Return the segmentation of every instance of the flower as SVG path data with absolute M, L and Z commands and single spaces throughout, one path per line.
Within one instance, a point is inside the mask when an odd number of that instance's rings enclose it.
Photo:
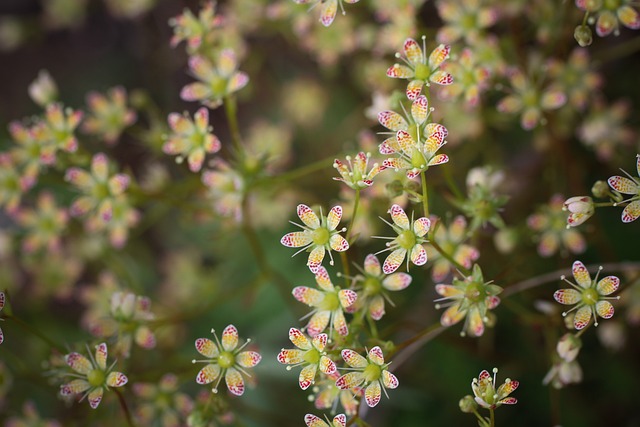
M 602 84 L 602 79 L 600 75 L 593 70 L 593 64 L 586 49 L 575 48 L 570 54 L 566 61 L 562 61 L 554 59 L 547 63 L 550 76 L 560 83 L 567 95 L 569 104 L 580 110 L 584 110 L 589 103 L 590 98 Z
M 464 216 L 458 214 L 447 228 L 442 222 L 433 224 L 434 232 L 434 239 L 445 253 L 449 254 L 457 263 L 468 269 L 472 267 L 474 262 L 479 258 L 480 252 L 474 247 L 463 242 L 468 239 L 467 226 L 467 222 Z M 445 279 L 454 267 L 450 262 L 431 246 L 426 247 L 428 258 L 433 261 L 432 274 L 432 279 L 437 282 Z
M 4 308 L 6 299 L 4 292 L 0 292 L 0 312 Z M 2 329 L 0 329 L 0 343 L 1 345 L 4 341 L 4 335 Z M 5 319 L 0 319 L 0 320 L 4 320 Z
M 356 304 L 356 310 L 363 306 L 373 320 L 380 320 L 385 313 L 385 299 L 392 304 L 385 290 L 392 291 L 397 291 L 402 290 L 410 285 L 412 278 L 408 273 L 398 272 L 388 275 L 384 274 L 379 261 L 373 253 L 366 256 L 363 270 L 358 266 L 355 267 L 363 274 L 355 277 L 354 280 L 358 294 L 358 298 Z
M 126 91 L 123 87 L 119 86 L 110 89 L 106 96 L 96 92 L 90 92 L 87 96 L 87 102 L 91 115 L 86 118 L 83 124 L 83 130 L 87 133 L 95 135 L 104 139 L 107 144 L 114 144 L 118 139 L 124 129 L 134 123 L 136 119 L 136 114 L 134 110 L 127 108 L 127 95 Z
M 328 338 L 327 334 L 322 333 L 317 335 L 310 340 L 299 330 L 295 328 L 290 328 L 289 333 L 289 339 L 299 349 L 282 349 L 277 356 L 277 360 L 282 364 L 298 366 L 305 365 L 299 375 L 299 384 L 301 389 L 305 390 L 315 382 L 315 378 L 318 370 L 325 374 L 331 374 L 337 371 L 335 363 L 329 358 L 324 351 Z M 287 366 L 287 370 L 291 370 L 291 366 Z
M 202 175 L 202 181 L 209 189 L 209 193 L 214 202 L 214 207 L 215 212 L 224 217 L 233 217 L 238 224 L 242 219 L 242 202 L 245 190 L 245 180 L 239 171 L 233 168 L 230 164 L 219 158 L 213 158 L 212 162 L 213 169 L 204 171 Z
M 576 284 L 566 279 L 564 275 L 560 278 L 575 289 L 561 289 L 556 291 L 553 296 L 556 301 L 562 304 L 569 305 L 576 305 L 571 310 L 562 313 L 564 317 L 573 310 L 577 310 L 573 322 L 575 329 L 580 330 L 586 327 L 589 323 L 593 314 L 595 327 L 598 325 L 596 314 L 604 319 L 608 319 L 612 317 L 614 313 L 614 308 L 608 299 L 619 299 L 619 297 L 606 297 L 617 290 L 620 282 L 618 277 L 614 276 L 608 276 L 598 281 L 598 276 L 603 267 L 600 267 L 594 280 L 592 280 L 588 271 L 582 262 L 574 261 L 572 268 L 573 276 L 577 283 Z
M 568 362 L 556 356 L 555 361 L 550 370 L 545 376 L 542 383 L 545 385 L 551 384 L 554 388 L 559 389 L 567 385 L 581 383 L 583 376 L 583 372 L 577 360 L 575 360 Z
M 174 155 L 178 154 L 182 155 L 178 159 L 182 160 L 182 156 L 186 157 L 191 171 L 196 172 L 200 171 L 206 153 L 215 153 L 220 150 L 221 144 L 217 136 L 211 133 L 213 129 L 209 124 L 208 108 L 202 107 L 194 115 L 194 120 L 190 119 L 186 112 L 182 115 L 175 113 L 168 114 L 168 122 L 173 132 L 168 136 L 166 141 L 162 148 L 166 154 Z
M 25 191 L 30 188 L 31 185 L 22 179 L 9 153 L 0 153 L 0 207 L 4 207 L 7 213 L 11 214 L 17 212 L 24 190 Z
M 175 47 L 183 40 L 187 42 L 187 49 L 190 54 L 197 52 L 203 44 L 210 44 L 211 40 L 209 40 L 214 34 L 214 30 L 223 26 L 225 21 L 224 16 L 215 14 L 215 1 L 207 1 L 201 8 L 197 17 L 188 9 L 185 8 L 182 14 L 170 19 L 168 24 L 173 28 L 174 34 L 170 42 L 171 46 Z
M 247 340 L 242 346 L 238 347 L 238 332 L 235 326 L 229 324 L 223 331 L 221 341 L 219 341 L 213 329 L 211 331 L 216 341 L 215 343 L 208 338 L 198 338 L 195 342 L 196 350 L 208 359 L 204 360 L 193 360 L 192 363 L 202 362 L 208 364 L 196 375 L 196 383 L 201 384 L 207 384 L 218 380 L 212 389 L 213 393 L 217 393 L 219 383 L 224 375 L 228 391 L 237 396 L 241 396 L 245 390 L 245 386 L 242 374 L 250 376 L 243 368 L 251 368 L 257 365 L 261 360 L 261 355 L 254 351 L 241 351 L 251 340 Z
M 596 15 L 597 19 L 595 23 L 596 32 L 600 37 L 604 37 L 612 33 L 619 36 L 619 22 L 628 28 L 636 30 L 640 28 L 640 14 L 633 8 L 631 0 L 601 1 L 575 0 L 576 6 L 588 14 Z M 593 24 L 593 17 L 590 23 Z
M 36 209 L 22 209 L 18 211 L 16 218 L 17 222 L 28 231 L 22 243 L 23 250 L 26 252 L 33 252 L 44 247 L 49 251 L 53 252 L 61 248 L 61 234 L 65 231 L 68 220 L 68 214 L 66 209 L 59 209 L 52 194 L 48 192 L 42 192 L 38 197 Z
M 299 4 L 306 4 L 312 2 L 316 3 L 312 7 L 312 8 L 317 5 L 321 5 L 320 22 L 326 27 L 330 26 L 333 22 L 335 18 L 339 4 L 343 14 L 345 14 L 343 3 L 345 2 L 351 4 L 357 3 L 360 0 L 293 0 Z
M 329 264 L 333 265 L 333 259 L 331 253 L 331 249 L 341 253 L 349 249 L 349 244 L 347 240 L 338 233 L 347 231 L 346 229 L 336 230 L 342 216 L 342 208 L 339 206 L 333 206 L 326 217 L 320 213 L 321 220 L 311 208 L 303 204 L 297 205 L 297 215 L 304 224 L 302 225 L 292 222 L 291 223 L 303 229 L 302 231 L 288 233 L 281 238 L 281 244 L 288 247 L 303 247 L 294 256 L 304 250 L 310 251 L 309 255 L 307 265 L 312 272 L 316 272 L 323 260 L 325 255 L 325 251 L 328 251 L 331 260 Z
M 635 221 L 640 215 L 640 178 L 632 177 L 627 173 L 625 172 L 628 178 L 620 176 L 612 176 L 607 181 L 610 187 L 614 190 L 620 193 L 633 195 L 629 199 L 618 202 L 615 204 L 623 203 L 627 203 L 622 213 L 621 219 L 623 223 L 627 223 Z M 640 177 L 640 154 L 636 154 L 637 166 L 637 173 Z
M 76 129 L 83 117 L 83 112 L 69 108 L 64 109 L 60 103 L 54 103 L 47 106 L 45 112 L 44 120 L 38 121 L 34 127 L 34 131 L 38 136 L 37 138 L 46 144 L 50 144 L 61 150 L 68 152 L 76 152 L 78 145 L 78 141 L 74 134 L 75 129 Z
M 455 277 L 452 284 L 437 284 L 435 290 L 442 298 L 435 301 L 450 300 L 445 304 L 436 304 L 436 309 L 448 307 L 442 315 L 440 321 L 443 326 L 450 326 L 456 324 L 466 317 L 465 324 L 460 336 L 464 336 L 468 333 L 476 337 L 481 336 L 486 328 L 484 323 L 488 321 L 488 311 L 497 307 L 501 300 L 496 296 L 502 292 L 502 288 L 490 282 L 484 282 L 483 275 L 480 267 L 476 264 L 473 268 L 471 275 L 460 280 Z
M 558 342 L 556 348 L 557 353 L 560 358 L 567 362 L 571 362 L 576 359 L 582 346 L 581 338 L 575 334 L 567 333 L 561 337 Z
M 488 222 L 500 230 L 505 227 L 504 221 L 500 215 L 501 208 L 508 202 L 508 196 L 499 194 L 498 190 L 504 180 L 504 173 L 500 171 L 492 171 L 490 167 L 479 167 L 469 170 L 467 177 L 467 187 L 468 195 L 466 200 L 456 203 L 467 217 L 471 218 L 470 233 L 475 231 L 482 226 L 483 228 Z
M 383 237 L 386 239 L 392 239 L 392 241 L 386 244 L 387 248 L 380 252 L 390 250 L 391 252 L 383 262 L 383 273 L 390 274 L 396 271 L 403 262 L 408 252 L 407 267 L 410 259 L 412 263 L 418 266 L 424 265 L 427 261 L 427 253 L 423 245 L 427 241 L 424 237 L 430 229 L 431 222 L 427 217 L 421 217 L 414 221 L 412 228 L 406 213 L 399 205 L 395 204 L 388 210 L 394 223 L 392 224 L 383 219 L 383 221 L 393 228 L 398 235 L 396 238 Z
M 441 85 L 450 85 L 453 81 L 451 74 L 439 68 L 449 56 L 450 46 L 441 44 L 432 51 L 428 58 L 425 56 L 426 46 L 420 47 L 418 43 L 412 38 L 407 38 L 404 43 L 403 49 L 406 58 L 401 57 L 399 53 L 395 54 L 397 58 L 402 58 L 406 65 L 402 65 L 397 63 L 390 67 L 386 73 L 388 77 L 396 78 L 409 79 L 410 81 L 407 87 L 406 92 L 408 99 L 415 100 L 420 94 L 424 85 L 429 86 L 431 82 Z M 425 45 L 426 36 L 422 36 L 423 45 Z
M 182 89 L 180 95 L 183 100 L 188 101 L 199 101 L 203 104 L 211 108 L 216 108 L 222 104 L 224 98 L 241 89 L 248 83 L 249 78 L 246 73 L 237 71 L 237 61 L 235 52 L 231 49 L 225 49 L 220 52 L 215 63 L 202 56 L 193 56 L 189 58 L 189 67 L 194 76 L 200 81 L 189 84 Z
M 346 427 L 346 418 L 345 414 L 339 414 L 335 416 L 332 420 L 330 425 L 324 421 L 320 418 L 312 414 L 306 414 L 304 418 L 305 423 L 309 427 Z
M 343 407 L 344 411 L 348 416 L 352 416 L 356 414 L 358 409 L 358 402 L 355 396 L 362 396 L 362 388 L 342 390 L 336 386 L 336 380 L 341 376 L 337 370 L 332 374 L 327 375 L 321 374 L 321 380 L 317 382 L 314 388 L 315 397 L 314 404 L 317 409 L 332 409 L 333 412 L 339 403 Z
M 498 14 L 495 8 L 481 4 L 482 2 L 478 0 L 460 0 L 451 2 L 439 0 L 436 4 L 439 14 L 445 25 L 439 29 L 436 38 L 439 43 L 453 43 L 462 38 L 468 43 L 473 43 L 480 37 L 483 30 L 493 25 L 498 20 Z
M 346 156 L 347 165 L 338 159 L 335 159 L 333 167 L 337 169 L 341 177 L 334 177 L 333 180 L 341 181 L 353 189 L 363 189 L 369 187 L 373 184 L 373 178 L 378 174 L 385 169 L 377 163 L 373 163 L 371 170 L 367 171 L 370 155 L 369 153 L 359 152 L 356 156 L 352 164 L 352 160 L 351 156 Z
M 513 391 L 517 389 L 519 385 L 519 381 L 513 381 L 508 378 L 496 389 L 496 375 L 499 369 L 493 368 L 494 377 L 491 377 L 488 371 L 484 370 L 480 373 L 478 378 L 474 378 L 472 382 L 472 388 L 475 398 L 476 403 L 481 406 L 488 409 L 494 409 L 504 404 L 512 405 L 517 403 L 517 399 L 513 397 L 508 397 Z
M 391 362 L 384 364 L 384 356 L 380 347 L 375 345 L 367 354 L 366 358 L 351 349 L 342 349 L 341 355 L 345 362 L 354 370 L 343 375 L 336 380 L 336 386 L 343 390 L 361 386 L 365 388 L 365 401 L 369 407 L 375 407 L 379 402 L 381 398 L 381 389 L 394 389 L 398 387 L 399 383 L 395 375 L 388 371 L 388 367 Z
M 135 383 L 132 387 L 134 393 L 141 403 L 140 403 L 135 412 L 136 416 L 140 424 L 147 425 L 152 425 L 154 420 L 158 420 L 159 424 L 153 424 L 165 427 L 177 427 L 185 424 L 186 418 L 193 408 L 194 404 L 190 397 L 186 394 L 178 391 L 178 377 L 170 373 L 163 375 L 158 384 L 150 383 Z
M 569 202 L 569 207 L 565 208 L 566 203 L 562 195 L 556 193 L 551 199 L 549 203 L 540 207 L 537 212 L 527 218 L 527 223 L 530 228 L 537 233 L 536 236 L 539 240 L 538 247 L 538 253 L 544 257 L 548 257 L 556 253 L 560 248 L 562 253 L 568 251 L 575 254 L 583 252 L 586 248 L 586 241 L 578 231 L 566 226 L 568 225 L 573 213 L 566 220 L 564 210 L 569 209 L 581 209 L 573 202 Z
M 570 212 L 566 221 L 567 227 L 575 227 L 583 223 L 594 214 L 594 206 L 592 198 L 587 196 L 575 196 L 568 199 L 563 203 L 562 210 Z
M 630 112 L 630 104 L 627 100 L 621 99 L 609 104 L 602 98 L 599 97 L 589 104 L 589 111 L 584 118 L 576 133 L 579 140 L 584 146 L 595 151 L 599 159 L 606 161 L 610 161 L 613 156 L 621 149 L 626 150 L 628 146 L 632 145 L 636 138 L 636 134 L 628 123 Z
M 34 102 L 40 106 L 44 107 L 55 101 L 58 96 L 58 89 L 55 82 L 47 70 L 40 70 L 36 79 L 29 85 L 28 89 L 29 95 Z
M 454 79 L 454 83 L 443 88 L 439 94 L 441 98 L 447 100 L 456 98 L 461 96 L 468 107 L 476 107 L 480 100 L 480 93 L 484 91 L 488 88 L 488 81 L 490 74 L 489 69 L 485 66 L 480 64 L 477 57 L 470 48 L 464 48 L 460 54 L 456 61 L 448 62 L 443 65 L 443 69 L 451 74 Z
M 316 269 L 315 278 L 317 284 L 320 290 L 303 286 L 297 286 L 292 291 L 294 298 L 303 303 L 315 308 L 310 314 L 311 317 L 306 327 L 308 334 L 313 338 L 325 330 L 327 326 L 343 336 L 348 335 L 348 328 L 344 314 L 344 310 L 354 304 L 357 298 L 357 293 L 350 289 L 341 289 L 333 285 L 326 269 L 320 266 Z
M 95 347 L 96 349 L 95 356 L 88 359 L 77 352 L 73 352 L 65 356 L 65 361 L 78 375 L 71 375 L 77 378 L 68 383 L 61 386 L 60 389 L 61 396 L 66 396 L 83 393 L 82 399 L 87 398 L 92 409 L 96 409 L 102 400 L 103 393 L 111 387 L 120 387 L 126 384 L 128 380 L 123 373 L 112 370 L 115 363 L 108 367 L 106 363 L 107 357 L 107 343 L 101 343 Z

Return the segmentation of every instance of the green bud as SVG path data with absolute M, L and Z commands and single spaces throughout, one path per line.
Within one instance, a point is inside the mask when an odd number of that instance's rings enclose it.
M 599 180 L 594 183 L 591 190 L 594 197 L 601 198 L 602 198 L 606 197 L 609 192 L 609 188 L 607 183 L 605 181 Z
M 395 180 L 390 183 L 386 185 L 386 189 L 387 193 L 390 198 L 394 198 L 400 196 L 404 193 L 404 187 L 402 183 L 398 180 Z
M 461 411 L 465 413 L 472 413 L 477 410 L 477 404 L 474 399 L 471 395 L 465 395 L 459 402 L 459 406 Z
M 593 39 L 591 30 L 588 26 L 584 25 L 580 25 L 575 28 L 574 33 L 574 37 L 575 39 L 581 47 L 585 47 L 591 45 Z

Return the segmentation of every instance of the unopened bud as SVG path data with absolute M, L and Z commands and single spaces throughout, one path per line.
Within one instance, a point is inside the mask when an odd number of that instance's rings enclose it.
M 465 395 L 459 402 L 459 406 L 461 411 L 465 413 L 472 413 L 476 411 L 477 409 L 477 404 L 474 399 L 471 395 Z
M 588 26 L 584 25 L 580 25 L 575 28 L 574 33 L 574 37 L 575 39 L 581 47 L 585 47 L 591 45 L 593 39 L 591 30 Z
M 570 362 L 576 359 L 582 345 L 581 339 L 575 335 L 570 333 L 568 333 L 560 338 L 556 347 L 558 354 L 561 358 L 567 362 Z
M 607 183 L 605 181 L 599 180 L 593 184 L 593 185 L 591 190 L 594 197 L 601 198 L 602 198 L 606 197 L 609 192 L 609 188 Z

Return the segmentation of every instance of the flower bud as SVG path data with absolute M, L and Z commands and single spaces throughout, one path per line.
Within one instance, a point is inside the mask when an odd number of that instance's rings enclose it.
M 563 336 L 559 339 L 556 349 L 558 354 L 564 361 L 569 362 L 573 361 L 577 356 L 579 352 L 582 345 L 580 338 L 573 334 L 568 333 Z
M 28 88 L 29 95 L 35 103 L 41 106 L 45 106 L 55 101 L 58 95 L 58 90 L 56 85 L 50 74 L 45 70 L 41 70 L 36 80 L 31 83 Z
M 404 187 L 402 183 L 398 180 L 395 180 L 390 183 L 386 185 L 386 187 L 387 193 L 390 198 L 393 198 L 401 196 L 404 192 Z
M 580 25 L 575 28 L 574 33 L 574 37 L 575 39 L 581 47 L 585 47 L 591 45 L 593 40 L 592 35 L 591 29 L 587 26 Z
M 461 411 L 465 413 L 471 413 L 475 412 L 477 408 L 477 404 L 474 399 L 471 395 L 465 395 L 459 402 L 459 406 Z
M 594 209 L 593 200 L 587 196 L 575 196 L 577 197 L 572 197 L 566 200 L 563 205 L 563 210 L 568 210 L 570 213 L 567 219 L 567 223 L 568 227 L 574 227 L 583 223 L 594 214 Z
M 602 198 L 606 197 L 609 192 L 609 188 L 607 183 L 605 181 L 599 180 L 598 179 L 593 185 L 591 190 L 594 197 Z

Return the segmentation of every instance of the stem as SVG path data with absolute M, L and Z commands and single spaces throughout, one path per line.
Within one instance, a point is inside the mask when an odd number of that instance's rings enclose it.
M 421 174 L 422 190 L 422 197 L 424 216 L 429 218 L 428 190 L 427 187 L 426 178 L 426 174 L 424 170 Z
M 354 204 L 350 223 L 349 225 L 345 236 L 350 245 L 351 245 L 351 233 L 353 230 L 356 217 L 359 205 L 360 199 L 360 189 L 356 189 Z
M 490 427 L 495 427 L 495 418 L 494 409 L 489 409 L 490 413 Z
M 224 99 L 225 111 L 230 130 L 231 135 L 234 146 L 238 152 L 238 153 L 242 153 L 241 138 L 237 117 L 237 105 L 235 97 L 227 95 Z
M 393 370 L 399 366 L 423 345 L 431 340 L 448 328 L 442 325 L 439 322 L 424 329 L 413 337 L 406 340 L 397 345 L 394 350 L 390 352 L 389 357 L 397 353 L 398 354 L 394 358 Z
M 463 266 L 459 263 L 449 254 L 432 238 L 430 238 L 429 242 L 438 253 L 439 253 L 460 271 L 463 275 L 467 276 L 471 274 L 471 271 Z
M 326 168 L 328 163 L 333 161 L 333 157 L 329 158 L 326 158 L 309 164 L 296 169 L 291 170 L 273 177 L 267 178 L 264 181 L 265 184 L 270 185 L 274 182 L 283 181 L 292 181 L 309 174 L 322 170 Z
M 127 423 L 129 427 L 133 427 L 135 426 L 125 399 L 119 389 L 113 388 L 113 390 L 116 394 L 118 397 L 119 402 L 125 416 Z
M 3 318 L 11 320 L 18 324 L 22 328 L 31 334 L 36 336 L 42 340 L 46 343 L 51 347 L 54 348 L 63 354 L 66 353 L 65 349 L 60 346 L 53 341 L 41 332 L 30 325 L 21 319 L 12 314 L 5 314 Z

